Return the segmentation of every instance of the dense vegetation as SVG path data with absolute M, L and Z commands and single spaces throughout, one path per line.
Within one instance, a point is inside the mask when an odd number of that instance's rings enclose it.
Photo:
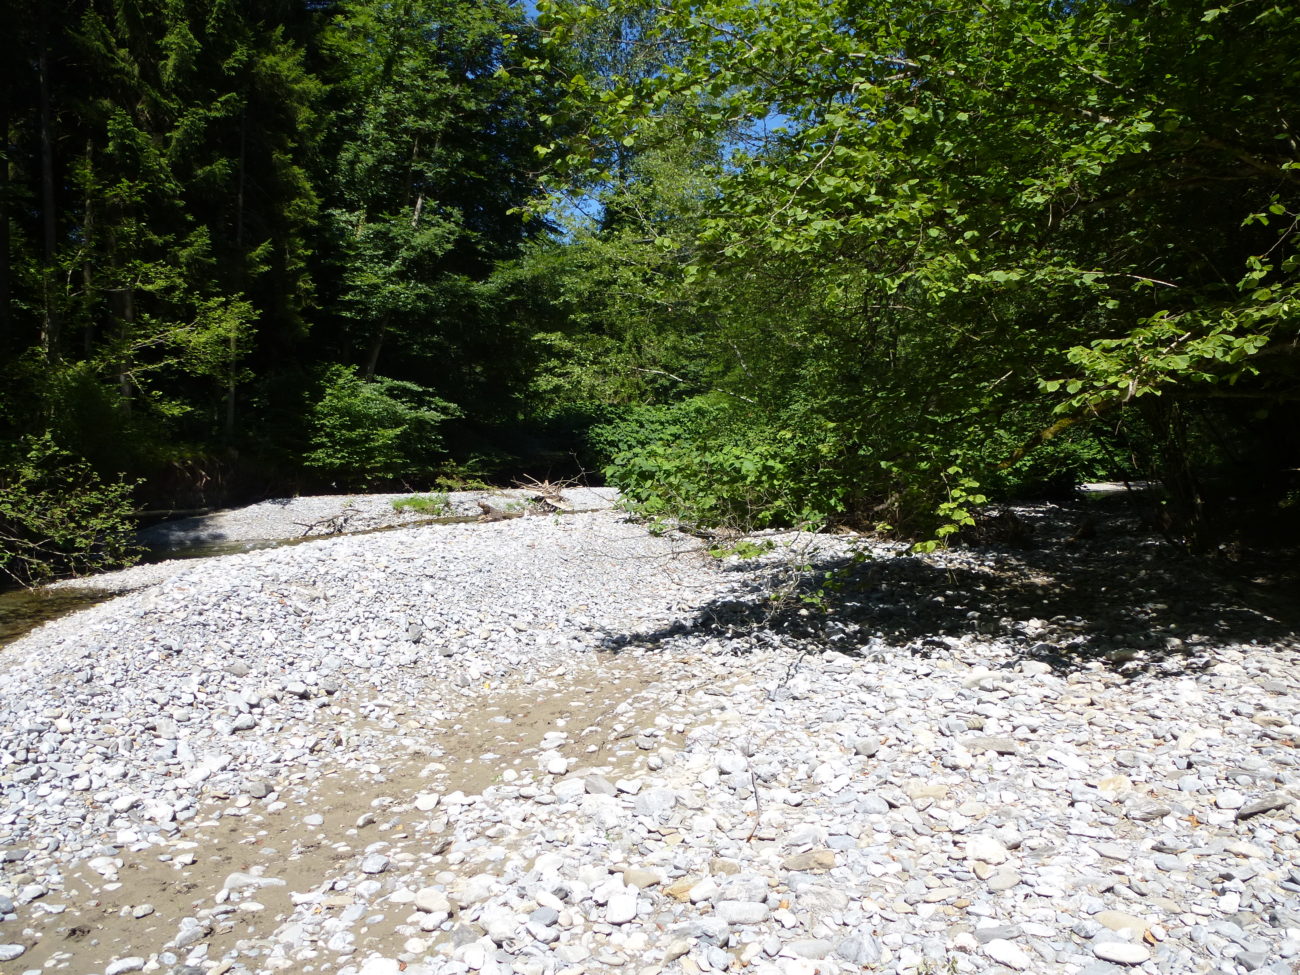
M 30 501 L 70 479 L 88 489 L 86 532 L 66 552 L 117 554 L 103 528 L 104 506 L 185 507 L 286 490 L 431 485 L 438 479 L 537 471 L 569 452 L 600 467 L 648 510 L 743 526 L 846 521 L 933 538 L 965 524 L 982 499 L 1067 485 L 1082 477 L 1135 476 L 1160 480 L 1170 535 L 1205 545 L 1216 490 L 1278 525 L 1297 507 L 1300 153 L 1296 138 L 1300 12 L 1264 1 L 1094 0 L 1071 4 L 989 0 L 949 8 L 915 0 L 874 7 L 845 0 L 541 1 L 536 17 L 508 0 L 67 0 L 3 7 L 10 55 L 0 67 L 0 443 L 0 535 L 50 544 Z

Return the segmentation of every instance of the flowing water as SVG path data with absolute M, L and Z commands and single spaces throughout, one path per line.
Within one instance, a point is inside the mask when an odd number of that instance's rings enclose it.
M 0 593 L 0 649 L 45 622 L 89 607 L 120 594 L 89 588 L 30 589 L 22 589 Z

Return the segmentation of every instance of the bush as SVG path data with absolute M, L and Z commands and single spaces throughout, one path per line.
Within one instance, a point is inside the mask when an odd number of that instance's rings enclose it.
M 822 475 L 817 452 L 795 431 L 773 428 L 727 406 L 702 397 L 670 406 L 639 408 L 592 428 L 588 437 L 594 448 L 611 458 L 604 474 L 639 512 L 648 516 L 678 519 L 705 526 L 724 526 L 744 531 L 768 527 L 822 525 L 843 508 L 844 500 Z
M 445 452 L 439 428 L 444 421 L 459 414 L 458 409 L 415 384 L 380 377 L 367 381 L 357 376 L 354 367 L 334 366 L 327 371 L 323 392 L 310 413 L 312 432 L 309 452 L 303 457 L 307 466 L 335 476 L 348 483 L 369 487 L 378 481 L 396 481 L 429 475 Z
M 56 446 L 48 436 L 25 439 L 0 470 L 0 574 L 21 585 L 36 585 L 62 575 L 82 575 L 128 565 L 136 560 L 130 497 L 132 485 L 120 481 L 108 483 L 98 477 L 87 462 Z

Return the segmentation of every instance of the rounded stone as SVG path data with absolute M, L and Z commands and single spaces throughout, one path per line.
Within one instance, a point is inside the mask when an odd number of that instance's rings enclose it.
M 1136 965 L 1146 962 L 1151 956 L 1150 951 L 1141 945 L 1125 942 L 1101 942 L 1093 946 L 1093 952 L 1099 959 L 1119 964 Z

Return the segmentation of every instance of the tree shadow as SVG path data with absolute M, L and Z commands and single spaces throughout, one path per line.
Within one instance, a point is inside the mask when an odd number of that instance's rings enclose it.
M 1007 666 L 1038 659 L 1060 674 L 1099 664 L 1127 676 L 1188 673 L 1213 664 L 1210 648 L 1233 644 L 1266 646 L 1296 639 L 1298 601 L 1293 593 L 1263 588 L 1177 550 L 1149 533 L 1132 509 L 1072 504 L 1014 508 L 1024 544 L 973 546 L 927 557 L 881 556 L 858 562 L 841 554 L 812 559 L 811 568 L 796 577 L 769 558 L 727 567 L 747 580 L 741 591 L 703 606 L 691 621 L 648 633 L 619 635 L 610 640 L 612 649 L 630 643 L 651 647 L 685 636 L 724 639 L 737 654 L 764 645 L 787 645 L 809 652 L 832 650 L 852 655 L 884 655 L 903 652 L 921 656 L 958 653 L 971 642 L 997 642 L 1008 648 Z
M 219 524 L 218 513 L 186 517 L 162 522 L 140 530 L 137 534 L 137 541 L 155 554 L 166 555 L 227 541 L 228 533 L 214 526 Z

